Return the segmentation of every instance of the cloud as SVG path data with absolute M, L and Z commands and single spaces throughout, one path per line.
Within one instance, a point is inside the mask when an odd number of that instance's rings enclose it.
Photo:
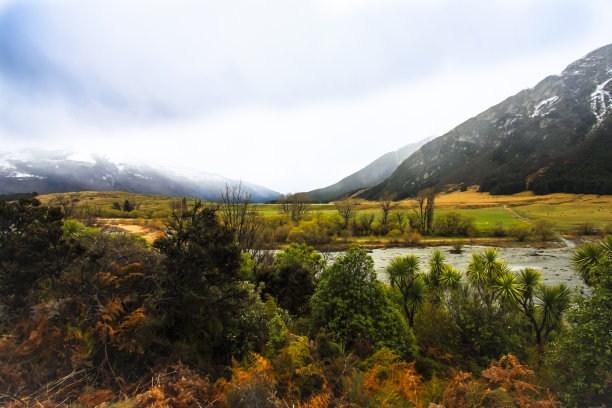
M 187 160 L 195 166 L 233 178 L 245 178 L 283 191 L 314 188 L 337 181 L 384 153 L 433 134 L 439 134 L 549 74 L 561 71 L 568 63 L 612 39 L 612 6 L 605 1 L 482 1 L 317 0 L 300 2 L 235 0 L 208 3 L 194 0 L 158 1 L 132 0 L 126 1 L 26 0 L 0 3 L 0 139 L 4 145 L 79 146 L 98 149 L 119 147 L 158 160 Z M 189 150 L 181 152 L 181 140 Z

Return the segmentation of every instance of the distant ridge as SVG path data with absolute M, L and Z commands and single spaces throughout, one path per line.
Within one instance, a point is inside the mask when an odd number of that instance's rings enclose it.
M 596 50 L 569 65 L 560 76 L 548 76 L 533 88 L 524 90 L 463 123 L 444 135 L 426 144 L 401 163 L 389 178 L 361 194 L 365 198 L 374 199 L 385 192 L 396 193 L 399 199 L 413 195 L 423 188 L 432 187 L 442 190 L 451 185 L 480 185 L 481 190 L 497 194 L 510 194 L 529 189 L 541 195 L 551 192 L 612 194 L 612 44 Z
M 387 153 L 372 162 L 360 170 L 327 187 L 308 192 L 312 200 L 316 202 L 329 202 L 337 199 L 341 197 L 345 194 L 351 194 L 363 189 L 374 186 L 383 181 L 392 174 L 395 169 L 408 157 L 419 148 L 426 143 L 434 138 L 433 136 L 418 142 L 406 145 L 395 151 Z
M 90 155 L 76 155 L 71 152 L 58 151 L 28 150 L 17 153 L 0 153 L 0 194 L 10 194 L 36 191 L 40 194 L 80 191 L 123 191 L 133 193 L 198 198 L 210 201 L 216 201 L 227 183 L 230 187 L 241 182 L 217 175 L 200 171 L 169 169 L 141 162 L 127 161 L 114 161 L 102 156 Z M 277 198 L 279 193 L 261 186 L 246 182 L 242 184 L 251 195 L 254 202 L 266 202 Z

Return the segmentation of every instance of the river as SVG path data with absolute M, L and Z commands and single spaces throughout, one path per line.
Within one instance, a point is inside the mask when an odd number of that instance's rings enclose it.
M 542 274 L 543 282 L 548 284 L 565 283 L 571 288 L 584 285 L 576 271 L 572 268 L 571 259 L 575 250 L 573 242 L 567 241 L 571 244 L 561 248 L 506 247 L 495 248 L 499 254 L 499 259 L 507 263 L 514 272 L 524 268 L 529 267 L 537 270 Z M 375 270 L 380 280 L 388 282 L 385 272 L 385 268 L 394 257 L 414 254 L 421 260 L 421 270 L 427 270 L 430 254 L 436 249 L 440 250 L 445 256 L 445 262 L 464 273 L 471 259 L 472 253 L 485 251 L 487 246 L 465 245 L 461 254 L 454 254 L 450 252 L 453 248 L 449 246 L 430 247 L 420 248 L 416 247 L 406 248 L 389 248 L 373 249 L 370 254 L 374 261 Z M 328 254 L 328 260 L 342 254 L 338 253 Z

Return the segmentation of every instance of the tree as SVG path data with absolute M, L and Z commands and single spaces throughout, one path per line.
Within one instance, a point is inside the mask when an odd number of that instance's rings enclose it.
M 237 241 L 244 252 L 245 251 L 255 249 L 263 232 L 265 225 L 260 215 L 251 209 L 251 195 L 240 182 L 238 185 L 230 186 L 226 184 L 225 189 L 222 193 L 218 203 L 217 208 L 221 221 L 230 229 L 234 231 Z
M 279 201 L 281 205 L 281 210 L 283 213 L 291 215 L 292 221 L 298 223 L 310 212 L 311 204 L 311 197 L 307 193 L 303 192 L 301 193 L 289 194 L 285 195 L 283 194 L 279 197 Z
M 122 210 L 126 212 L 130 212 L 134 210 L 134 205 L 135 204 L 131 203 L 127 198 L 124 202 Z
M 577 250 L 572 258 L 572 262 L 583 280 L 589 286 L 600 277 L 602 270 L 600 266 L 609 262 L 612 257 L 612 235 L 607 235 L 599 244 L 588 243 Z
M 381 228 L 384 234 L 387 232 L 388 218 L 390 211 L 398 205 L 394 200 L 397 195 L 392 193 L 384 192 L 377 201 L 381 209 L 382 214 L 381 223 Z
M 417 215 L 418 224 L 417 226 L 420 232 L 424 234 L 429 234 L 432 229 L 432 225 L 434 217 L 434 204 L 437 194 L 434 186 L 420 191 L 413 197 L 417 203 L 418 207 L 418 212 L 416 208 L 413 212 Z
M 350 220 L 354 217 L 356 212 L 356 208 L 360 203 L 348 195 L 344 195 L 339 201 L 335 201 L 334 205 L 339 214 L 342 218 L 344 220 L 343 229 L 348 229 L 349 224 Z
M 612 257 L 601 258 L 601 262 L 594 266 L 591 276 L 593 288 L 592 295 L 587 297 L 583 296 L 578 299 L 575 305 L 568 313 L 568 329 L 562 332 L 548 356 L 547 361 L 553 368 L 560 389 L 563 393 L 570 407 L 585 406 L 603 406 L 612 400 L 612 359 L 610 355 L 612 348 L 612 338 L 610 331 L 612 322 Z M 610 243 L 610 235 L 605 239 Z M 606 245 L 604 240 L 600 245 Z
M 554 225 L 551 221 L 543 219 L 537 221 L 533 227 L 533 231 L 535 235 L 540 236 L 543 241 L 547 241 L 551 239 L 556 235 L 553 229 Z
M 359 216 L 359 225 L 362 235 L 367 236 L 368 236 L 373 233 L 372 232 L 372 225 L 374 222 L 375 218 L 375 214 L 370 212 L 361 212 Z
M 392 286 L 398 288 L 402 295 L 403 302 L 402 305 L 410 327 L 414 327 L 414 316 L 416 312 L 423 304 L 425 300 L 425 286 L 419 272 L 419 259 L 414 255 L 410 255 L 403 257 L 395 257 L 387 267 L 386 272 Z
M 0 282 L 0 301 L 7 309 L 2 315 L 14 318 L 18 318 L 28 305 L 33 305 L 36 298 L 35 290 L 41 285 L 54 285 L 61 272 L 71 261 L 72 252 L 77 249 L 65 237 L 63 233 L 62 210 L 58 207 L 43 207 L 37 199 L 22 199 L 17 202 L 7 203 L 0 200 Z
M 549 286 L 540 283 L 541 276 L 539 272 L 530 268 L 526 268 L 520 271 L 517 284 L 521 285 L 516 296 L 514 290 L 511 296 L 504 293 L 503 296 L 511 298 L 518 308 L 520 312 L 526 316 L 529 321 L 536 336 L 536 341 L 541 352 L 547 342 L 550 332 L 561 327 L 563 317 L 570 305 L 570 294 L 569 290 L 565 284 L 561 284 Z
M 277 300 L 278 305 L 296 316 L 307 309 L 308 303 L 315 289 L 315 280 L 317 275 L 323 270 L 325 263 L 321 255 L 314 251 L 315 248 L 305 245 L 292 244 L 277 255 L 274 264 L 275 273 L 269 284 L 269 291 Z
M 368 342 L 377 348 L 389 347 L 406 358 L 412 356 L 415 350 L 415 341 L 411 329 L 408 328 L 399 312 L 393 308 L 382 283 L 376 279 L 372 259 L 360 246 L 354 245 L 344 255 L 337 258 L 331 267 L 323 271 L 315 292 L 311 300 L 312 317 L 316 326 L 324 328 L 333 340 L 351 347 L 360 341 Z
M 172 212 L 168 229 L 163 237 L 155 241 L 154 245 L 165 257 L 166 273 L 158 278 L 163 297 L 157 306 L 162 332 L 161 337 L 167 339 L 176 350 L 180 350 L 182 360 L 204 365 L 214 363 L 228 364 L 232 357 L 241 357 L 252 348 L 261 347 L 266 332 L 265 311 L 258 295 L 250 284 L 242 281 L 241 264 L 242 260 L 240 248 L 235 239 L 234 231 L 219 221 L 216 208 L 206 207 L 198 200 L 188 212 Z

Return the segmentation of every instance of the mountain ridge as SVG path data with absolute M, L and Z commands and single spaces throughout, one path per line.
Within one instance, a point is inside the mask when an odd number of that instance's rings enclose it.
M 417 142 L 408 144 L 394 151 L 386 153 L 356 172 L 327 187 L 313 190 L 308 192 L 312 200 L 316 202 L 329 202 L 337 199 L 341 197 L 345 194 L 351 194 L 373 186 L 381 182 L 391 175 L 396 168 L 409 156 L 420 147 L 436 136 L 432 136 Z
M 521 91 L 460 124 L 445 134 L 426 144 L 401 163 L 389 178 L 361 194 L 363 198 L 374 199 L 385 192 L 396 193 L 399 199 L 411 196 L 430 186 L 442 191 L 452 185 L 481 185 L 481 190 L 497 194 L 510 194 L 528 189 L 541 193 L 554 192 L 612 194 L 612 186 L 609 181 L 612 174 L 612 119 L 612 97 L 612 43 L 594 51 L 568 65 L 561 75 L 552 75 L 545 78 L 534 87 Z
M 41 194 L 80 191 L 115 191 L 119 190 L 134 193 L 174 196 L 182 196 L 213 201 L 218 199 L 226 184 L 231 186 L 242 183 L 246 191 L 250 193 L 254 202 L 265 202 L 277 198 L 280 193 L 255 184 L 234 180 L 216 174 L 185 169 L 166 168 L 142 162 L 113 160 L 101 155 L 89 155 L 75 154 L 70 151 L 47 151 L 29 149 L 16 153 L 0 152 L 0 194 L 9 194 L 35 191 Z

